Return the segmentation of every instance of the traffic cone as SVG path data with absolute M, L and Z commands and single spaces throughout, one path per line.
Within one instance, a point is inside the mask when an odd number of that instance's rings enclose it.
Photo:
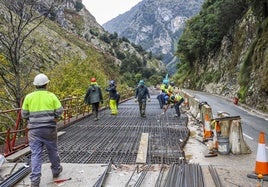
M 267 175 L 268 173 L 268 160 L 266 155 L 265 144 L 265 139 L 264 132 L 260 132 L 258 147 L 257 152 L 256 162 L 255 169 L 255 173 L 258 174 Z

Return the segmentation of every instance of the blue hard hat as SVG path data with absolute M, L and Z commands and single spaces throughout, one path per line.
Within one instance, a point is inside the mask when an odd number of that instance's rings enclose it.
M 110 85 L 115 85 L 115 81 L 113 80 L 111 80 L 110 83 Z
M 168 84 L 170 82 L 166 79 L 164 79 L 163 82 L 164 84 Z
M 145 84 L 144 80 L 140 80 L 139 83 L 139 85 L 144 85 Z

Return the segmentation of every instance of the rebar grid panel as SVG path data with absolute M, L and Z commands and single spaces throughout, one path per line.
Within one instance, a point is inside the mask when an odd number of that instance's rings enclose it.
M 203 174 L 201 166 L 198 164 L 189 164 L 182 163 L 178 164 L 172 164 L 170 168 L 166 177 L 166 181 L 164 187 L 177 186 L 183 186 L 200 187 L 204 187 L 205 185 L 204 186 Z
M 152 164 L 167 164 L 178 163 L 183 159 L 185 159 L 183 148 L 189 137 L 189 130 L 186 126 L 187 122 L 187 118 L 184 114 L 179 118 L 174 116 L 174 109 L 170 109 L 163 115 L 161 115 L 162 111 L 159 106 L 157 99 L 153 97 L 152 102 L 147 103 L 146 112 L 146 118 L 142 118 L 140 117 L 138 104 L 133 102 L 133 100 L 128 101 L 119 105 L 119 114 L 115 116 L 110 115 L 110 110 L 104 110 L 99 112 L 100 120 L 96 121 L 93 121 L 93 115 L 63 129 L 66 133 L 59 137 L 59 151 L 61 159 L 61 162 L 72 163 L 107 163 L 112 159 L 114 163 L 131 164 L 135 164 L 137 153 L 139 147 L 140 139 L 142 133 L 148 133 L 149 137 L 147 157 L 147 163 Z

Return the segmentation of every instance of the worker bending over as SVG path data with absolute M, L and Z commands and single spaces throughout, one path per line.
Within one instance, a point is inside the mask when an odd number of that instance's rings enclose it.
M 164 112 L 162 113 L 165 113 L 169 106 L 169 105 L 173 105 L 175 109 L 177 115 L 179 118 L 181 114 L 180 111 L 180 105 L 184 102 L 184 98 L 180 95 L 178 94 L 174 94 L 176 95 L 173 95 L 169 97 L 167 105 L 164 108 Z

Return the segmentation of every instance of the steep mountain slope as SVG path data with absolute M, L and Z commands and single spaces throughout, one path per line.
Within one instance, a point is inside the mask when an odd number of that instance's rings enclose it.
M 177 60 L 174 54 L 176 47 L 177 41 L 182 32 L 184 27 L 185 21 L 194 15 L 198 13 L 202 4 L 203 0 L 187 0 L 189 1 L 181 0 L 143 0 L 129 11 L 119 16 L 104 24 L 103 25 L 104 29 L 111 33 L 117 32 L 119 36 L 128 38 L 133 43 L 141 45 L 146 50 L 151 52 L 161 58 L 165 64 L 171 64 L 167 66 L 170 73 L 175 73 L 175 64 Z
M 161 62 L 145 51 L 138 46 L 131 44 L 128 40 L 120 38 L 116 35 L 107 33 L 96 21 L 95 19 L 84 7 L 81 0 L 67 0 L 56 1 L 52 0 L 44 1 L 35 0 L 31 1 L 9 0 L 0 0 L 0 58 L 1 62 L 0 73 L 1 77 L 0 81 L 0 85 L 3 89 L 0 94 L 0 109 L 7 109 L 19 107 L 20 99 L 32 89 L 32 79 L 39 71 L 48 74 L 51 80 L 50 89 L 62 98 L 72 95 L 83 95 L 89 83 L 89 78 L 93 76 L 97 78 L 99 84 L 103 87 L 107 87 L 107 80 L 114 79 L 118 84 L 118 89 L 125 89 L 129 86 L 136 86 L 136 84 L 142 77 L 149 83 L 149 78 L 154 74 L 165 72 L 165 68 Z M 34 25 L 39 20 L 37 19 L 27 25 L 27 17 L 34 16 L 42 18 L 41 14 L 48 15 L 48 18 L 41 24 Z M 12 43 L 24 41 L 23 45 L 18 48 Z M 21 24 L 25 29 L 23 32 L 17 33 Z M 122 71 L 129 72 L 127 82 Z M 31 33 L 27 33 L 30 28 L 36 27 Z M 25 34 L 26 38 L 19 38 L 22 35 Z M 12 59 L 18 59 L 15 63 Z M 22 24 L 16 20 L 21 20 Z M 26 4 L 30 1 L 30 5 Z M 135 75 L 139 72 L 138 76 Z
M 259 22 L 257 18 L 250 9 L 243 17 L 242 19 L 237 21 L 238 24 L 233 28 L 232 32 L 222 40 L 221 48 L 216 55 L 214 55 L 206 62 L 207 68 L 201 68 L 208 74 L 219 68 L 222 75 L 217 82 L 212 82 L 202 83 L 203 90 L 208 92 L 215 93 L 231 97 L 238 97 L 241 103 L 244 103 L 252 108 L 268 113 L 268 61 L 267 57 L 268 53 L 267 49 L 268 37 L 267 39 L 268 29 L 267 20 L 263 22 Z
M 57 7 L 55 10 L 55 19 L 61 26 L 63 28 L 73 33 L 78 35 L 79 37 L 84 38 L 95 47 L 100 51 L 109 55 L 114 56 L 115 64 L 119 65 L 120 73 L 121 75 L 123 70 L 123 72 L 132 72 L 132 77 L 134 77 L 136 73 L 140 73 L 143 78 L 147 79 L 153 74 L 161 73 L 167 71 L 162 61 L 158 60 L 139 46 L 132 43 L 126 38 L 122 38 L 117 34 L 111 34 L 106 31 L 97 23 L 95 19 L 82 4 L 82 0 L 70 0 L 68 1 L 63 1 L 57 5 Z M 128 65 L 131 64 L 139 63 L 142 62 L 140 66 L 144 66 L 143 71 L 139 71 L 134 68 L 129 69 L 129 67 L 134 65 Z M 145 71 L 149 69 L 149 73 Z
M 239 97 L 239 103 L 243 103 L 259 111 L 268 112 L 268 58 L 267 45 L 268 41 L 267 37 L 268 33 L 268 6 L 267 1 L 245 1 L 241 0 L 235 1 L 230 0 L 222 1 L 213 1 L 206 0 L 199 14 L 191 19 L 187 24 L 185 31 L 179 40 L 177 53 L 181 61 L 177 74 L 174 77 L 178 83 L 187 88 L 219 94 L 231 98 Z

